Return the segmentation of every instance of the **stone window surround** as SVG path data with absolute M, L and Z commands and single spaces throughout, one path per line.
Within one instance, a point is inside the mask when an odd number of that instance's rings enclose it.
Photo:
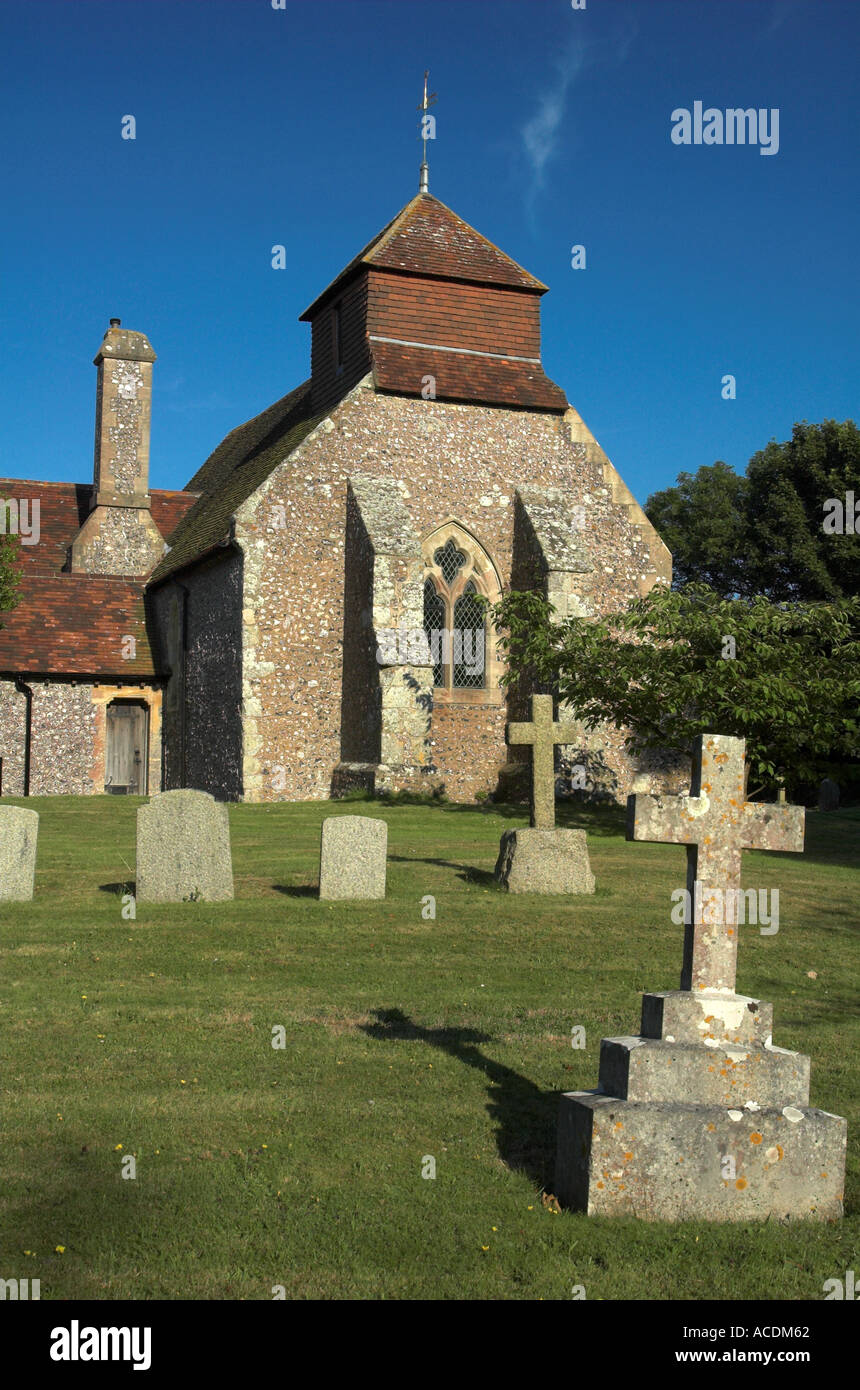
M 494 604 L 502 597 L 502 585 L 493 561 L 474 534 L 453 519 L 449 519 L 423 539 L 421 548 L 425 566 L 424 579 L 432 578 L 446 606 L 447 618 L 452 620 L 453 602 L 471 578 L 479 594 Z M 433 706 L 454 705 L 501 706 L 505 696 L 499 682 L 504 668 L 499 652 L 497 634 L 488 618 L 485 630 L 485 656 L 486 682 L 483 689 L 451 687 L 451 666 L 446 667 L 446 687 L 433 687 Z M 433 560 L 435 551 L 443 547 L 450 538 L 467 556 L 468 563 L 459 573 L 452 587 L 447 584 L 440 568 Z

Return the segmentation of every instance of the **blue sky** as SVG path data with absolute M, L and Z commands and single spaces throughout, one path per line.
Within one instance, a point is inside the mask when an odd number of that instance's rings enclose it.
M 739 469 L 771 438 L 787 438 L 796 419 L 858 418 L 857 52 L 860 45 L 860 4 L 848 0 L 593 0 L 575 11 L 568 0 L 287 0 L 285 11 L 259 0 L 0 0 L 0 120 L 2 124 L 0 473 L 24 478 L 91 480 L 96 352 L 111 315 L 148 334 L 155 349 L 151 484 L 180 488 L 229 429 L 266 407 L 309 374 L 309 328 L 296 318 L 335 274 L 418 190 L 418 105 L 425 66 L 437 93 L 437 139 L 430 145 L 431 191 L 550 286 L 542 307 L 544 365 L 579 410 L 639 499 L 719 457 Z M 763 156 L 757 146 L 673 145 L 671 112 L 699 100 L 707 106 L 779 109 L 779 151 Z M 586 246 L 586 270 L 570 268 L 573 244 Z M 287 270 L 270 267 L 275 243 L 287 247 Z M 735 375 L 737 399 L 722 400 L 721 378 Z M 136 140 L 120 138 L 126 114 L 136 116 Z

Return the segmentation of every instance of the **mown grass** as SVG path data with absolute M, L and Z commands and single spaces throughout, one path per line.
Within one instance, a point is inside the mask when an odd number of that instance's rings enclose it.
M 269 1299 L 276 1284 L 291 1298 L 566 1299 L 580 1283 L 590 1299 L 819 1299 L 824 1280 L 858 1267 L 857 990 L 860 811 L 809 816 L 805 856 L 745 855 L 746 883 L 780 888 L 780 930 L 774 937 L 741 931 L 739 989 L 774 1001 L 774 1042 L 812 1054 L 812 1103 L 850 1120 L 846 1219 L 836 1223 L 652 1224 L 554 1213 L 540 1198 L 551 1191 L 558 1093 L 595 1086 L 600 1036 L 637 1032 L 640 992 L 678 986 L 681 931 L 668 922 L 669 893 L 685 880 L 682 848 L 625 843 L 620 813 L 564 809 L 560 822 L 586 826 L 598 888 L 594 898 L 514 897 L 497 890 L 491 875 L 502 829 L 524 822 L 520 810 L 450 806 L 291 804 L 230 807 L 237 900 L 217 905 L 140 906 L 135 920 L 123 919 L 122 889 L 134 879 L 135 799 L 44 798 L 27 803 L 42 815 L 35 901 L 0 908 L 3 1187 L 0 1197 L 0 1276 L 40 1278 L 42 1298 Z M 389 826 L 389 888 L 384 903 L 328 904 L 315 898 L 320 821 L 339 812 L 385 816 Z M 586 1027 L 586 1050 L 570 1047 L 574 1024 Z M 421 917 L 425 894 L 436 897 L 436 920 Z M 136 1180 L 120 1176 L 127 1154 L 136 1156 Z M 425 1155 L 435 1158 L 436 1180 L 421 1178 Z M 286 1048 L 272 1049 L 272 1029 L 285 1028 Z

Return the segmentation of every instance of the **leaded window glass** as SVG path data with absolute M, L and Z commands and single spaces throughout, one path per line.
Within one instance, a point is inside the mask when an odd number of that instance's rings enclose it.
M 474 582 L 470 579 L 454 605 L 453 663 L 452 682 L 453 688 L 466 689 L 480 689 L 485 687 L 485 626 L 484 607 Z
M 445 602 L 437 590 L 432 578 L 426 578 L 424 586 L 424 629 L 427 636 L 433 662 L 433 687 L 443 687 L 445 682 L 445 674 L 442 650 L 442 636 L 445 625 Z
M 437 549 L 434 554 L 434 563 L 440 567 L 446 583 L 450 586 L 467 561 L 466 553 L 458 549 L 453 540 L 449 538 L 444 547 Z

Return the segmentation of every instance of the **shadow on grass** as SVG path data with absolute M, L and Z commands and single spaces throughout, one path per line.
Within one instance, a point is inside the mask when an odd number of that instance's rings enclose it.
M 99 885 L 99 891 L 119 895 L 124 895 L 129 894 L 134 896 L 136 892 L 136 882 L 132 880 L 120 882 L 103 884 Z
M 318 898 L 319 894 L 319 888 L 317 884 L 309 885 L 287 885 L 273 884 L 272 886 L 274 891 L 291 897 L 308 898 Z
M 457 876 L 463 881 L 486 887 L 492 886 L 501 889 L 495 877 L 493 872 L 475 867 L 460 864 L 440 858 L 411 856 L 404 856 L 389 854 L 388 859 L 393 862 L 408 863 L 422 863 L 451 868 L 459 871 Z
M 562 799 L 555 802 L 556 824 L 558 828 L 571 828 L 584 829 L 587 833 L 596 837 L 625 835 L 626 809 L 617 806 L 591 805 L 572 799 Z M 517 819 L 529 822 L 529 810 L 528 805 L 490 802 L 477 805 L 452 803 L 439 803 L 439 810 L 446 813 L 501 817 L 505 819 Z
M 860 809 L 852 808 L 848 810 L 824 813 L 808 810 L 806 815 L 804 857 L 814 862 L 849 867 L 860 867 Z
M 500 1157 L 512 1170 L 524 1172 L 538 1188 L 551 1190 L 554 1165 L 558 1092 L 544 1092 L 526 1077 L 484 1055 L 479 1049 L 479 1044 L 492 1042 L 491 1035 L 472 1029 L 456 1028 L 427 1029 L 415 1023 L 399 1009 L 372 1010 L 377 1023 L 361 1025 L 361 1029 L 371 1037 L 384 1042 L 421 1042 L 442 1050 L 460 1062 L 483 1073 L 488 1078 L 490 1099 L 487 1108 L 498 1127 L 496 1137 Z
M 461 803 L 415 794 L 401 793 L 390 797 L 362 793 L 338 798 L 338 804 L 358 803 L 371 804 L 382 808 L 409 807 L 421 807 L 447 814 L 497 818 L 529 822 L 529 807 L 527 803 L 496 802 Z M 596 836 L 624 836 L 626 814 L 625 807 L 584 803 L 572 797 L 556 800 L 556 821 L 559 828 L 581 828 Z

